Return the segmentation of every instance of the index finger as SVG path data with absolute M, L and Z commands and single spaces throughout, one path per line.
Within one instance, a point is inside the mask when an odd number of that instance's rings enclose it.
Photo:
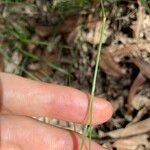
M 76 89 L 70 88 L 65 86 L 61 86 L 34 81 L 13 75 L 8 74 L 4 73 L 0 73 L 0 83 L 1 89 L 0 93 L 1 97 L 1 106 L 2 112 L 6 112 L 7 110 L 7 113 L 11 112 L 11 113 L 16 115 L 35 116 L 44 116 L 62 119 L 63 120 L 70 121 L 78 123 L 84 123 L 88 109 L 89 101 L 89 97 L 84 93 Z M 93 111 L 93 124 L 102 123 L 106 121 L 111 117 L 112 113 L 112 107 L 110 103 L 104 99 L 99 98 L 95 98 L 94 100 Z

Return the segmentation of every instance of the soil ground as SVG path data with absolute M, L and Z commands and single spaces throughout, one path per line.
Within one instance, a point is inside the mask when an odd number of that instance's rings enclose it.
M 91 90 L 97 50 L 99 42 L 100 30 L 102 22 L 101 9 L 100 5 L 97 0 L 94 0 L 90 3 L 80 4 L 73 1 L 67 3 L 54 0 L 53 2 L 47 0 L 5 1 L 1 0 L 0 5 L 0 71 L 12 73 L 29 78 L 45 82 L 65 85 L 77 88 L 83 91 L 90 92 Z M 122 0 L 118 1 L 106 0 L 104 4 L 107 19 L 106 24 L 101 56 L 96 86 L 96 96 L 103 97 L 109 100 L 112 104 L 114 108 L 114 113 L 112 118 L 106 124 L 95 126 L 93 130 L 93 139 L 107 148 L 121 150 L 143 150 L 150 149 L 150 90 L 150 8 L 150 2 L 143 0 L 132 1 Z M 60 120 L 44 118 L 39 117 L 38 119 L 57 126 L 73 130 L 82 133 L 82 127 L 69 122 L 65 122 Z

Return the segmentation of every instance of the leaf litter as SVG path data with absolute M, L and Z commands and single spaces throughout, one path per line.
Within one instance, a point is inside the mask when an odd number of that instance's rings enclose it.
M 91 87 L 92 81 L 93 71 L 95 64 L 96 53 L 95 48 L 97 47 L 99 36 L 98 31 L 103 20 L 99 16 L 98 12 L 99 5 L 97 1 L 93 0 L 93 5 L 89 5 L 81 10 L 75 9 L 73 11 L 69 10 L 63 12 L 63 15 L 56 11 L 49 10 L 50 3 L 45 1 L 40 4 L 33 0 L 26 3 L 7 4 L 0 2 L 0 27 L 1 31 L 0 38 L 0 71 L 15 73 L 26 77 L 48 82 L 67 85 L 89 92 Z M 100 66 L 102 71 L 99 71 L 96 89 L 96 95 L 110 100 L 114 107 L 114 113 L 112 119 L 103 125 L 97 125 L 93 130 L 93 138 L 101 144 L 110 149 L 115 148 L 119 150 L 145 150 L 150 148 L 149 134 L 150 130 L 149 126 L 150 104 L 150 44 L 150 16 L 146 11 L 140 0 L 136 2 L 124 1 L 117 2 L 114 6 L 111 1 L 105 1 L 105 8 L 112 8 L 112 12 L 107 10 L 107 23 L 104 41 L 103 42 L 101 61 Z M 60 120 L 40 117 L 38 119 L 46 123 L 52 124 L 56 126 L 76 131 L 82 134 L 82 125 L 75 125 L 70 122 L 65 122 Z M 19 48 L 27 52 L 26 55 L 19 50 Z M 31 58 L 44 58 L 44 62 L 39 59 L 33 59 Z M 45 65 L 45 61 L 52 63 L 49 65 Z

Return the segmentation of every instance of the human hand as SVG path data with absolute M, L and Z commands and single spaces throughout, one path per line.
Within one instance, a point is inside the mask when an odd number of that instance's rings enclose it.
M 50 84 L 38 82 L 11 75 L 4 73 L 0 73 L 0 149 L 3 150 L 78 150 L 80 143 L 81 139 L 80 135 L 74 132 L 69 131 L 57 128 L 40 122 L 36 120 L 31 118 L 30 116 L 44 116 L 51 117 L 83 124 L 85 120 L 88 109 L 89 100 L 88 95 L 78 90 L 72 88 Z M 112 113 L 112 107 L 110 103 L 103 99 L 99 98 L 95 98 L 93 108 L 93 124 L 102 123 L 106 121 L 111 117 Z M 102 150 L 104 149 L 94 142 L 92 142 L 92 150 Z M 88 139 L 86 139 L 83 150 L 88 150 Z

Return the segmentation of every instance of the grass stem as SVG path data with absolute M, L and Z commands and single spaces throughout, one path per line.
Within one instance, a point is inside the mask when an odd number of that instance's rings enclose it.
M 88 132 L 89 130 L 89 150 L 91 150 L 91 146 L 92 130 L 92 122 L 93 106 L 94 98 L 96 85 L 96 81 L 97 77 L 98 69 L 100 61 L 100 56 L 102 47 L 104 32 L 106 24 L 105 10 L 104 9 L 103 0 L 101 0 L 102 13 L 103 17 L 102 25 L 100 33 L 100 37 L 98 49 L 97 53 L 96 62 L 94 74 L 91 93 L 90 99 L 90 103 L 89 105 L 88 112 L 86 122 L 86 124 L 83 132 L 82 139 L 80 146 L 80 150 L 84 149 L 83 148 L 84 142 Z M 89 124 L 89 128 L 88 130 L 88 126 Z

